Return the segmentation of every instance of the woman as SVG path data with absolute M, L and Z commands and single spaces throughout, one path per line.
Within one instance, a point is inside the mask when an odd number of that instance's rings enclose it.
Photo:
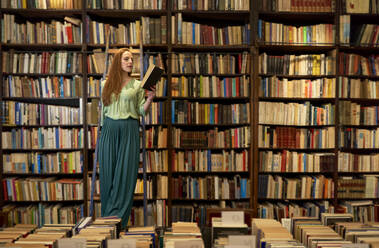
M 131 52 L 126 47 L 118 50 L 114 58 L 108 74 L 108 79 L 102 83 L 102 127 L 99 144 L 98 152 L 99 152 L 101 212 L 102 216 L 119 216 L 122 220 L 121 224 L 124 229 L 128 222 L 133 202 L 133 196 L 136 184 L 140 153 L 139 120 L 139 115 L 145 115 L 155 95 L 155 89 L 149 90 L 145 101 L 145 91 L 141 86 L 141 82 L 132 78 L 131 74 L 133 66 L 133 57 Z

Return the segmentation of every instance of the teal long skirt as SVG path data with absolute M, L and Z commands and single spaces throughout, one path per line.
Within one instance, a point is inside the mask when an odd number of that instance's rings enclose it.
M 101 216 L 119 216 L 122 220 L 121 224 L 124 229 L 128 222 L 133 203 L 133 198 L 137 177 L 139 161 L 140 146 L 139 133 L 139 124 L 138 120 L 132 118 L 116 120 L 106 117 L 104 121 L 100 136 L 98 151 L 99 166 L 100 172 L 100 189 L 101 211 Z

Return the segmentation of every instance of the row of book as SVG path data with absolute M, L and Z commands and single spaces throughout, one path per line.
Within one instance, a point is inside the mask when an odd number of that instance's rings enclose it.
M 357 200 L 353 201 L 342 201 L 338 206 L 339 212 L 349 213 L 353 215 L 353 221 L 356 222 L 365 223 L 366 225 L 371 222 L 378 222 L 379 218 L 379 205 L 374 203 L 372 200 Z M 343 236 L 343 228 L 337 224 L 335 228 L 336 231 L 342 236 Z
M 336 71 L 335 66 L 336 55 L 336 51 L 334 50 L 326 54 L 325 53 L 317 54 L 307 54 L 297 55 L 293 54 L 277 55 L 269 55 L 265 52 L 259 55 L 259 73 L 263 74 L 286 75 L 292 76 L 293 75 L 334 75 Z
M 335 1 L 333 0 L 320 0 L 316 1 L 308 0 L 300 0 L 292 1 L 280 0 L 276 1 L 264 0 L 262 2 L 261 10 L 265 11 L 280 12 L 333 12 L 335 9 Z
M 167 205 L 166 200 L 156 200 L 152 202 L 148 201 L 146 208 L 146 222 L 147 226 L 151 226 L 162 227 L 168 226 L 168 209 Z M 136 228 L 145 226 L 145 221 L 144 206 L 134 206 L 131 210 L 131 214 L 127 225 L 129 230 L 133 228 Z M 97 218 L 101 217 L 101 202 L 98 201 L 94 201 L 94 217 Z M 89 207 L 89 202 L 88 205 Z
M 310 44 L 315 45 L 325 45 L 330 44 L 330 45 L 335 43 L 335 25 L 331 24 L 321 24 L 306 26 L 295 26 L 287 25 L 280 23 L 275 23 L 258 20 L 258 39 L 264 42 L 271 43 L 298 45 Z
M 75 9 L 82 9 L 82 3 L 81 1 L 69 0 L 65 1 L 57 0 L 36 0 L 22 1 L 6 0 L 1 2 L 1 8 L 5 8 L 24 9 L 62 9 L 66 10 Z
M 107 65 L 111 65 L 113 60 L 114 54 L 112 53 L 108 53 L 108 58 L 106 55 L 101 49 L 95 49 L 93 54 L 87 55 L 87 72 L 92 74 L 93 73 L 100 74 L 104 73 L 106 65 L 107 62 L 109 64 Z M 139 68 L 139 63 L 135 63 L 137 68 Z M 135 67 L 133 67 L 133 70 L 135 70 Z
M 118 9 L 127 10 L 139 10 L 143 9 L 160 10 L 165 10 L 167 5 L 167 0 L 156 0 L 144 2 L 139 1 L 135 0 L 125 0 L 127 1 L 114 0 L 108 1 L 110 0 L 100 0 L 102 1 L 94 0 L 89 0 L 86 6 L 90 9 L 113 9 L 120 10 Z
M 250 144 L 250 129 L 247 125 L 246 127 L 226 129 L 227 130 L 220 130 L 217 128 L 206 131 L 188 131 L 177 128 L 173 128 L 173 136 L 172 143 L 173 147 L 180 148 L 197 148 L 195 149 L 203 148 L 205 149 L 216 148 L 226 149 L 231 148 L 248 148 Z
M 167 112 L 168 112 L 168 103 L 166 102 L 161 101 L 157 102 L 153 102 L 150 106 L 150 109 L 148 113 L 146 113 L 145 118 L 145 124 L 164 124 L 168 122 L 168 116 L 169 116 Z M 159 84 L 156 88 L 156 90 L 159 90 L 160 89 Z M 156 91 L 157 95 L 156 93 L 157 98 L 158 92 Z M 165 87 L 166 85 L 166 80 L 165 82 Z
M 280 152 L 266 151 L 260 151 L 259 162 L 259 172 L 294 172 L 298 173 L 307 172 L 333 172 L 335 163 L 335 155 L 330 153 L 304 153 L 293 151 L 284 150 Z M 344 152 L 338 152 L 338 172 L 379 172 L 379 154 L 356 154 Z
M 36 22 L 26 21 L 23 23 L 19 23 L 16 20 L 15 15 L 8 14 L 4 14 L 1 20 L 2 27 L 5 31 L 1 41 L 4 43 L 16 44 L 81 44 L 83 41 L 82 37 L 83 27 L 81 20 L 70 17 L 65 17 L 62 21 L 52 20 L 48 23 L 43 21 L 41 22 Z
M 335 113 L 335 106 L 330 103 L 326 104 L 321 104 L 320 106 L 309 104 L 311 103 L 307 101 L 303 103 L 291 103 L 275 102 L 271 102 L 259 101 L 259 124 L 274 125 L 288 125 L 307 126 L 330 125 L 334 125 L 335 123 L 334 117 Z M 272 116 L 272 111 L 277 114 Z
M 195 2 L 197 1 L 181 0 L 176 0 L 171 3 L 173 4 L 172 5 L 174 10 L 197 10 L 206 11 L 210 10 L 227 11 L 248 11 L 249 9 L 249 1 L 243 0 L 225 0 L 221 1 L 213 0 L 202 0 Z
M 150 200 L 154 198 L 159 199 L 168 199 L 168 177 L 164 175 L 158 175 L 155 177 L 151 177 L 151 181 L 150 179 L 148 185 L 146 194 Z M 143 187 L 144 182 L 142 179 L 138 179 L 137 182 L 134 194 L 144 194 L 144 185 Z
M 193 76 L 172 77 L 171 80 L 171 97 L 192 97 L 196 98 L 201 97 L 222 97 L 226 98 L 237 97 L 248 97 L 250 90 L 249 88 L 250 82 L 249 78 L 245 76 L 241 77 L 234 77 L 222 78 L 214 76 L 209 77 L 200 75 L 200 76 L 191 77 Z
M 139 44 L 141 41 L 140 31 L 141 29 L 141 20 L 132 21 L 128 23 L 124 24 L 121 23 L 114 26 L 110 24 L 101 22 L 93 21 L 87 15 L 86 20 L 89 31 L 86 36 L 87 43 L 94 44 L 105 44 L 108 39 L 109 44 L 126 44 L 130 45 L 135 44 Z
M 258 125 L 258 147 L 263 148 L 286 148 L 309 149 L 333 149 L 335 146 L 335 127 L 317 128 L 305 128 L 283 127 L 274 127 Z
M 72 107 L 49 105 L 41 104 L 33 104 L 18 102 L 10 101 L 6 101 L 2 106 L 3 114 L 6 120 L 5 125 L 69 125 L 77 125 L 81 124 L 81 109 Z
M 368 47 L 378 46 L 379 42 L 379 25 L 369 24 L 364 24 L 358 29 L 354 30 L 354 34 L 352 29 L 351 32 L 350 44 L 357 46 L 370 46 Z
M 370 198 L 377 198 L 379 194 L 378 190 L 378 179 L 379 175 L 363 175 L 363 178 L 345 177 L 338 179 L 338 185 L 337 192 L 339 198 L 353 198 L 357 199 Z
M 167 217 L 168 209 L 166 201 L 167 200 L 157 200 L 155 201 L 147 204 L 146 209 L 146 224 L 148 226 L 164 227 L 167 226 L 168 222 L 168 215 Z M 144 206 L 141 207 L 133 207 L 131 211 L 131 215 L 128 223 L 129 229 L 129 230 L 133 229 L 130 227 L 140 227 L 145 226 L 144 222 L 145 222 Z
M 201 203 L 194 205 L 190 204 L 184 205 L 186 204 L 173 204 L 171 208 L 171 214 L 172 222 L 197 222 L 200 226 L 204 227 L 210 224 L 207 221 L 207 212 L 209 209 L 226 208 L 230 208 L 234 209 L 238 208 L 243 209 L 249 209 L 249 203 L 245 201 L 227 201 L 229 205 L 226 205 L 226 201 L 221 200 L 218 204 L 205 203 Z
M 376 46 L 379 42 L 379 26 L 372 24 L 364 24 L 356 26 L 352 25 L 350 21 L 351 18 L 350 15 L 340 15 L 340 43 L 344 45 L 349 44 L 347 45 L 362 46 L 371 46 L 369 47 Z
M 379 106 L 364 106 L 354 102 L 346 101 L 341 101 L 339 102 L 340 124 L 347 125 L 379 125 Z
M 158 126 L 154 126 L 150 129 L 147 129 L 145 133 L 145 147 L 148 148 L 167 148 L 167 140 L 168 130 L 166 127 Z M 140 144 L 142 144 L 142 138 L 141 136 L 141 140 Z
M 3 206 L 2 211 L 5 217 L 5 226 L 10 226 L 20 224 L 30 224 L 35 225 L 42 226 L 46 224 L 73 224 L 79 221 L 83 214 L 83 205 L 64 205 L 60 203 L 58 204 L 51 204 L 40 203 L 32 205 L 19 206 L 12 204 L 7 204 Z
M 108 23 L 104 23 L 96 21 L 92 21 L 88 16 L 87 19 L 87 24 L 89 27 L 89 34 L 87 34 L 87 42 L 91 44 L 105 44 L 107 39 L 109 39 L 109 44 L 121 44 L 136 45 L 141 43 L 146 44 L 167 44 L 167 20 L 166 16 L 162 16 L 159 18 L 143 17 L 139 20 L 131 21 L 130 23 L 113 25 Z
M 4 87 L 3 90 L 3 97 L 22 97 L 27 98 L 31 97 L 42 98 L 47 98 L 80 97 L 83 95 L 82 90 L 83 78 L 79 76 L 70 77 L 66 77 L 60 76 L 32 78 L 31 77 L 7 76 L 3 82 Z
M 235 45 L 250 44 L 250 24 L 219 27 L 215 25 L 214 26 L 191 22 L 185 21 L 183 20 L 182 13 L 178 13 L 178 14 L 172 17 L 172 23 L 177 23 L 177 27 L 176 24 L 172 33 L 172 44 L 181 44 L 192 45 L 196 44 L 209 45 Z
M 338 155 L 338 171 L 341 172 L 379 172 L 379 154 L 356 154 L 343 152 L 339 152 Z
M 64 148 L 73 149 L 78 149 L 83 147 L 83 130 L 76 128 L 69 129 L 65 129 L 58 127 L 60 128 L 34 128 L 29 130 L 24 128 L 20 129 L 12 129 L 12 131 L 6 131 L 2 133 L 2 148 L 5 149 L 60 149 Z
M 247 172 L 249 167 L 248 160 L 248 150 L 242 150 L 241 152 L 232 150 L 228 151 L 223 150 L 221 154 L 220 153 L 216 153 L 210 150 L 195 150 L 193 151 L 180 151 L 174 152 L 171 159 L 172 163 L 172 172 Z
M 345 75 L 350 75 L 371 76 L 379 76 L 379 56 L 376 55 L 362 56 L 363 55 L 345 53 L 341 52 L 338 58 L 339 66 L 338 70 L 340 74 Z
M 369 148 L 373 149 L 375 148 L 379 148 L 379 128 L 369 130 L 371 129 L 351 128 L 341 128 L 339 134 L 339 145 L 340 147 L 349 148 L 360 148 L 358 149 Z
M 357 245 L 367 246 L 373 248 L 378 247 L 379 241 L 378 234 L 379 236 L 379 226 L 376 219 L 376 222 L 371 223 L 363 222 L 365 223 L 354 221 L 356 222 L 340 222 L 335 224 L 334 230 L 342 237 L 346 240 L 351 242 Z
M 335 98 L 336 82 L 336 78 L 323 78 L 311 80 L 307 79 L 293 80 L 288 80 L 288 78 L 279 78 L 275 76 L 270 77 L 261 77 L 260 82 L 259 97 L 270 97 L 293 98 Z
M 247 178 L 242 178 L 239 176 L 234 176 L 232 179 L 223 177 L 216 176 L 212 177 L 210 176 L 203 178 L 201 177 L 197 178 L 189 176 L 180 176 L 177 178 L 172 178 L 172 187 L 177 189 L 173 194 L 173 199 L 197 199 L 220 200 L 224 200 L 228 199 L 232 200 L 239 199 L 248 199 L 250 196 L 250 180 Z
M 278 202 L 274 203 L 268 202 L 264 202 L 258 205 L 258 217 L 265 219 L 275 219 L 280 221 L 284 218 L 303 217 L 319 217 L 322 213 L 327 212 L 325 213 L 330 213 L 334 212 L 334 206 L 327 201 L 323 201 L 317 202 L 314 201 L 310 202 L 298 203 Z
M 216 53 L 173 53 L 171 61 L 171 69 L 172 73 L 204 74 L 242 74 L 250 72 L 250 57 L 247 52 L 237 53 Z
M 172 117 L 171 119 L 173 124 L 242 124 L 246 124 L 250 122 L 250 103 L 240 104 L 209 104 L 201 103 L 197 102 L 173 100 L 171 103 L 172 111 Z
M 338 93 L 339 97 L 346 98 L 356 98 L 375 99 L 379 99 L 379 81 L 377 81 L 366 79 L 359 79 L 344 77 L 339 77 L 338 80 L 339 89 Z
M 21 153 L 3 154 L 3 173 L 7 173 L 44 174 L 48 174 L 61 173 L 68 174 L 83 173 L 83 154 L 79 151 L 64 153 L 65 152 L 50 153 Z
M 9 201 L 62 201 L 83 200 L 83 181 L 80 179 L 59 179 L 52 177 L 48 178 L 29 178 L 25 179 L 17 178 L 4 178 L 3 183 L 2 181 L 4 192 L 4 200 Z
M 326 172 L 334 172 L 335 156 L 333 153 L 306 153 L 284 150 L 280 152 L 266 151 L 261 151 L 259 154 L 259 172 L 280 172 L 309 173 L 317 172 L 321 173 Z
M 148 175 L 146 179 L 146 199 L 167 199 L 168 194 L 167 187 L 168 177 L 164 175 L 158 175 L 154 176 Z M 144 195 L 144 180 L 137 177 L 136 185 L 134 191 L 134 195 L 135 199 L 139 199 L 140 196 Z M 96 179 L 94 184 L 93 191 L 94 200 L 100 200 L 100 183 L 99 179 Z M 90 195 L 92 188 L 92 180 L 88 176 L 87 181 L 88 187 L 87 194 Z
M 258 197 L 263 199 L 267 198 L 272 199 L 329 199 L 334 197 L 334 183 L 332 178 L 327 178 L 323 175 L 311 176 L 302 176 L 298 178 L 286 178 L 281 176 L 265 175 L 259 175 L 258 192 Z
M 145 160 L 146 168 L 146 172 L 168 172 L 168 150 L 156 150 L 152 151 L 146 151 L 146 156 Z
M 379 1 L 377 0 L 346 0 L 342 2 L 344 3 L 342 6 L 344 14 L 345 13 L 349 13 L 353 14 L 358 13 L 372 14 L 376 14 L 379 13 Z
M 13 48 L 9 51 L 2 51 L 3 61 L 3 73 L 28 73 L 35 74 L 33 73 L 49 74 L 72 73 L 82 73 L 82 53 L 69 51 L 49 52 L 30 53 L 16 52 Z

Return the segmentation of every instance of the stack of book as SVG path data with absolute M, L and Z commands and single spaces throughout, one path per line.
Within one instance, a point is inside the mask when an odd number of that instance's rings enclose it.
M 115 234 L 116 232 L 114 227 L 104 226 L 90 225 L 83 229 L 76 235 L 71 238 L 82 238 L 86 239 L 87 243 L 87 247 L 105 247 L 106 243 L 106 240 L 111 239 L 116 239 Z
M 190 245 L 187 247 L 200 248 L 204 248 L 202 237 L 200 230 L 196 223 L 190 222 L 173 222 L 172 225 L 172 232 L 165 232 L 163 237 L 164 247 L 169 248 L 180 247 L 185 244 Z
M 350 241 L 354 243 L 373 243 L 378 242 L 379 244 L 379 223 L 366 223 L 366 224 L 355 222 L 341 222 L 335 224 L 335 228 L 340 235 L 346 240 Z
M 46 224 L 41 227 L 35 230 L 35 233 L 44 234 L 59 233 L 63 233 L 65 237 L 69 237 L 73 236 L 73 229 L 75 226 L 75 224 Z
M 363 243 L 370 244 L 368 245 L 372 248 L 379 248 L 379 237 L 377 236 L 373 236 L 371 237 L 360 237 L 357 239 L 357 243 Z
M 254 235 L 230 235 L 227 237 L 221 237 L 216 240 L 213 246 L 215 248 L 230 248 L 234 247 L 245 248 L 255 248 L 256 244 L 256 236 Z
M 281 225 L 281 223 L 276 220 L 272 219 L 260 219 L 252 218 L 252 234 L 256 236 L 256 247 L 260 248 L 271 247 L 294 247 L 303 248 L 304 246 L 294 239 L 290 232 L 286 228 Z
M 345 240 L 336 232 L 332 228 L 328 226 L 323 225 L 321 221 L 314 217 L 303 217 L 299 218 L 294 218 L 292 221 L 292 226 L 293 234 L 295 239 L 300 242 L 304 245 L 310 248 L 314 248 L 331 247 L 329 246 L 337 247 L 341 247 L 345 244 L 351 244 L 351 242 Z
M 37 226 L 36 225 L 24 224 L 18 224 L 13 227 L 9 227 L 0 229 L 0 246 L 11 243 L 15 241 L 20 238 L 25 237 L 30 233 L 34 231 Z
M 51 247 L 55 245 L 57 240 L 63 238 L 67 237 L 65 236 L 65 232 L 54 232 L 50 233 L 41 233 L 43 234 L 36 233 L 30 234 L 25 237 L 21 238 L 20 238 L 14 242 L 15 245 L 19 247 L 30 247 L 33 245 L 40 245 L 47 246 Z
M 119 236 L 121 219 L 117 217 L 111 216 L 113 217 L 101 217 L 94 220 L 90 217 L 84 218 L 72 228 L 74 236 L 71 237 L 71 239 L 81 239 L 72 241 L 73 245 L 77 240 L 80 244 L 84 238 L 87 247 L 95 248 L 106 247 L 107 240 L 119 239 Z M 65 241 L 65 244 L 68 244 L 70 242 Z
M 334 224 L 337 222 L 353 222 L 354 217 L 352 214 L 348 213 L 322 213 L 321 216 L 321 221 L 323 225 L 334 227 Z
M 114 238 L 119 238 L 119 236 L 121 229 L 121 218 L 119 218 L 115 216 L 111 216 L 107 217 L 99 217 L 95 219 L 91 225 L 91 226 L 102 227 L 107 227 L 111 229 L 112 231 L 111 236 L 114 240 Z
M 221 244 L 225 243 L 225 238 L 226 238 L 231 235 L 246 235 L 249 233 L 249 229 L 247 224 L 243 223 L 243 218 L 241 222 L 227 222 L 222 220 L 222 217 L 213 217 L 212 220 L 212 243 L 215 244 Z
M 139 248 L 144 248 L 155 247 L 156 241 L 156 237 L 155 230 L 154 226 L 148 226 L 146 227 L 130 227 L 127 232 L 123 233 L 120 234 L 120 238 L 123 239 L 135 239 L 136 241 L 136 247 Z

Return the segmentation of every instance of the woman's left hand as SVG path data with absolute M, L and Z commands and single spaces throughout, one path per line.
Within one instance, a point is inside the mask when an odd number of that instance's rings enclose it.
M 156 92 L 155 86 L 153 87 L 149 90 L 147 92 L 147 96 L 148 100 L 152 101 L 154 98 L 156 94 L 155 92 Z

